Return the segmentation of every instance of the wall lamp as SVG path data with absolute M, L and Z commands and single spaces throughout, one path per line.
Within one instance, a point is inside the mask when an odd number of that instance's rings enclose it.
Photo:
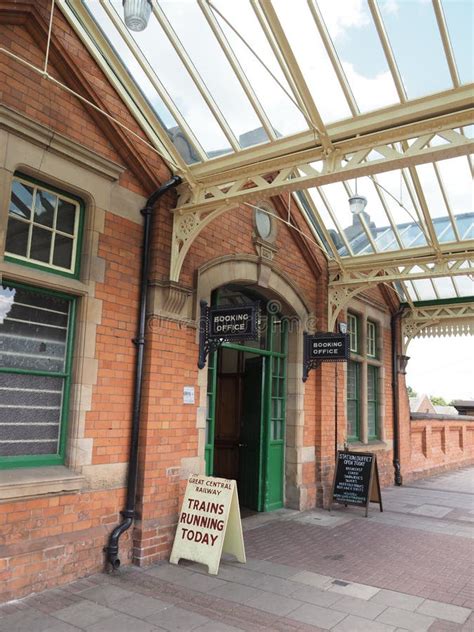
M 124 18 L 125 23 L 128 29 L 134 31 L 143 31 L 147 26 L 152 9 L 151 0 L 123 0 Z

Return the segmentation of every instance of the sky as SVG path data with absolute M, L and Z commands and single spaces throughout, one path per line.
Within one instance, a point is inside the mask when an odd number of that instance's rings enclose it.
M 460 336 L 459 337 L 437 338 L 421 338 L 412 340 L 409 345 L 407 354 L 410 358 L 407 367 L 406 384 L 410 386 L 419 394 L 423 393 L 434 396 L 442 396 L 448 403 L 454 399 L 474 399 L 474 336 Z
M 318 0 L 318 5 L 361 112 L 400 102 L 367 3 L 362 0 Z M 241 36 L 240 39 L 219 14 L 215 16 L 275 130 L 285 136 L 308 128 L 302 114 L 284 91 L 291 91 L 248 0 L 214 0 L 212 2 Z M 408 97 L 412 98 L 451 88 L 452 84 L 432 4 L 426 0 L 379 0 L 378 4 Z M 159 0 L 163 11 L 237 138 L 261 124 L 233 72 L 195 0 Z M 305 0 L 273 0 L 272 4 L 282 24 L 296 59 L 302 70 L 324 123 L 350 117 L 350 110 Z M 133 35 L 174 102 L 206 151 L 226 150 L 229 144 L 154 16 L 146 29 Z M 472 17 L 474 3 L 470 0 L 443 0 L 442 4 L 462 83 L 472 81 Z M 86 5 L 114 42 L 130 71 L 167 125 L 174 126 L 175 122 L 152 86 L 131 58 L 130 51 L 113 36 L 113 29 L 98 0 L 87 0 Z M 123 16 L 121 0 L 111 0 L 118 16 Z

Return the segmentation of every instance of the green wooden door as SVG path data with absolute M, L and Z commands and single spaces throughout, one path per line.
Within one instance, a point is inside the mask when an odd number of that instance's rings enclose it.
M 284 501 L 285 461 L 284 463 L 285 449 L 286 388 L 287 322 L 279 320 L 278 324 L 274 322 L 271 327 L 272 335 L 270 347 L 274 354 L 266 358 L 265 403 L 264 463 L 264 482 L 263 511 L 271 511 L 283 507 Z
M 264 415 L 264 363 L 262 357 L 255 357 L 246 360 L 243 382 L 239 463 L 239 471 L 238 486 L 240 503 L 247 508 L 257 511 L 262 511 L 262 423 Z
M 242 422 L 239 452 L 239 469 L 238 486 L 240 503 L 244 506 L 257 511 L 269 511 L 284 507 L 286 390 L 287 340 L 287 323 L 276 315 L 269 315 L 265 349 L 248 347 L 242 344 L 226 343 L 224 346 L 246 356 L 242 395 Z M 209 358 L 208 375 L 206 434 L 206 474 L 212 476 L 214 467 L 214 448 L 218 353 L 214 352 Z

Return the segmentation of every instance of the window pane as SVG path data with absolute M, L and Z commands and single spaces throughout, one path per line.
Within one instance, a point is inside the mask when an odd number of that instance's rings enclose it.
M 372 357 L 376 357 L 376 328 L 375 324 L 371 322 L 367 322 L 367 355 Z
M 55 238 L 53 258 L 53 264 L 57 266 L 69 269 L 71 268 L 71 264 L 73 247 L 73 239 L 57 234 L 56 234 Z
M 21 182 L 14 180 L 12 185 L 12 189 L 9 209 L 9 213 L 18 215 L 24 218 L 29 219 L 31 215 L 32 202 L 33 196 L 33 188 Z
M 43 376 L 0 373 L 0 456 L 32 456 L 44 454 L 57 454 L 59 448 L 61 413 L 63 397 L 64 378 Z
M 368 402 L 368 434 L 371 439 L 377 435 L 376 424 L 376 406 L 375 402 Z
M 368 433 L 369 438 L 373 438 L 377 436 L 377 415 L 378 385 L 378 368 L 370 365 L 367 368 L 367 411 Z
M 442 90 L 446 90 L 453 87 L 433 7 L 429 2 L 398 2 L 396 11 L 393 10 L 393 3 L 389 0 L 379 0 L 378 4 L 404 85 L 409 99 L 415 98 Z M 436 72 L 424 72 L 420 81 L 420 68 L 436 68 Z
M 74 273 L 76 257 L 74 240 L 78 240 L 80 229 L 81 210 L 80 203 L 73 200 L 60 198 L 54 193 L 35 185 L 28 186 L 15 177 L 12 186 L 9 217 L 7 230 L 6 253 L 13 256 L 17 255 L 27 260 L 49 266 L 54 266 L 52 271 L 58 272 L 54 268 L 62 268 L 65 272 Z M 33 205 L 33 214 L 29 209 L 28 204 Z
M 278 398 L 278 399 L 273 398 L 272 403 L 272 417 L 276 419 L 278 419 L 282 417 L 282 400 Z
M 350 351 L 357 352 L 358 350 L 358 320 L 356 316 L 349 314 L 348 317 L 348 328 L 350 343 Z
M 5 249 L 6 253 L 23 256 L 27 256 L 28 238 L 30 223 L 25 222 L 10 218 L 8 224 Z
M 58 202 L 58 209 L 56 227 L 57 230 L 70 234 L 74 234 L 75 220 L 78 209 L 76 205 L 72 203 L 65 200 L 59 199 Z
M 57 201 L 57 196 L 47 191 L 37 190 L 35 202 L 34 222 L 49 227 L 53 227 L 55 210 Z
M 359 365 L 355 362 L 348 362 L 347 367 L 347 436 L 351 439 L 359 439 Z
M 39 261 L 49 263 L 51 247 L 52 232 L 35 226 L 33 226 L 33 230 L 31 242 L 30 254 L 30 258 Z
M 0 330 L 0 367 L 9 368 L 62 372 L 65 368 L 67 331 L 69 316 L 69 301 L 55 296 L 37 294 L 18 287 L 16 291 L 15 301 Z

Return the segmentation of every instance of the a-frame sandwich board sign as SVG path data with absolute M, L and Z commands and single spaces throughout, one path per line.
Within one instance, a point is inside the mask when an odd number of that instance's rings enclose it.
M 234 555 L 239 562 L 245 563 L 246 560 L 236 481 L 232 480 L 196 475 L 191 475 L 188 480 L 169 563 L 177 564 L 181 558 L 193 561 L 207 565 L 209 574 L 217 574 L 221 557 L 224 552 Z
M 379 503 L 380 511 L 383 511 L 376 455 L 372 453 L 353 452 L 345 451 L 337 451 L 337 457 L 334 475 L 331 499 L 329 510 L 331 510 L 333 503 L 348 505 L 365 506 L 365 516 L 368 517 L 369 502 Z

